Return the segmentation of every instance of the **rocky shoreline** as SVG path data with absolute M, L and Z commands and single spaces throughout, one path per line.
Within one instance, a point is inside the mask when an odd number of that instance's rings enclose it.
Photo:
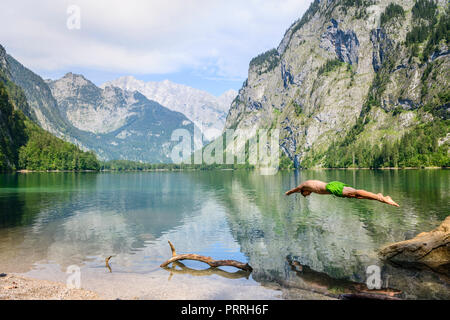
M 387 260 L 401 266 L 418 267 L 427 268 L 450 277 L 450 215 L 441 223 L 440 226 L 428 232 L 424 232 L 420 233 L 412 239 L 390 244 L 380 249 L 379 254 L 382 259 Z

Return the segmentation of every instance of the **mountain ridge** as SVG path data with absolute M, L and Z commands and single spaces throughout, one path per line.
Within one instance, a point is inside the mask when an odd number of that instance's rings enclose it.
M 159 81 L 151 81 L 147 82 L 139 80 L 132 76 L 125 76 L 104 83 L 100 87 L 114 86 L 122 89 L 140 92 L 149 99 L 157 102 L 174 111 L 180 112 L 184 114 L 200 128 L 206 139 L 210 140 L 215 138 L 220 135 L 224 125 L 227 112 L 232 101 L 238 93 L 231 89 L 226 91 L 218 97 L 213 95 L 208 92 L 181 84 L 175 83 L 169 80 Z
M 0 55 L 0 70 L 14 83 L 23 90 L 24 98 L 27 102 L 23 107 L 29 105 L 29 110 L 21 110 L 29 113 L 30 119 L 44 129 L 57 137 L 73 143 L 85 151 L 90 150 L 95 151 L 99 158 L 103 160 L 122 159 L 154 163 L 171 162 L 170 153 L 172 146 L 177 142 L 171 141 L 171 133 L 176 129 L 182 128 L 187 129 L 193 136 L 194 124 L 182 114 L 168 109 L 136 92 L 128 92 L 118 88 L 101 89 L 83 76 L 69 72 L 62 79 L 54 80 L 45 80 L 21 64 L 11 56 L 1 46 Z M 110 117 L 113 111 L 122 112 L 122 117 Z M 56 84 L 60 84 L 65 81 L 66 88 L 62 84 L 58 89 Z M 83 126 L 83 120 L 88 124 Z M 108 127 L 102 129 L 102 124 Z
M 171 135 L 174 130 L 182 128 L 186 129 L 193 135 L 195 125 L 181 113 L 173 111 L 146 97 L 137 91 L 131 91 L 112 86 L 99 87 L 81 75 L 68 72 L 63 78 L 47 82 L 64 118 L 77 129 L 94 134 L 99 141 L 93 144 L 94 150 L 98 152 L 101 157 L 110 160 L 125 160 L 149 162 L 172 162 L 169 156 L 174 143 L 171 139 Z
M 27 170 L 98 170 L 100 165 L 95 155 L 90 152 L 84 152 L 74 145 L 54 136 L 31 121 L 31 109 L 25 96 L 21 88 L 12 82 L 9 77 L 10 73 L 4 73 L 4 64 L 0 70 L 0 171 L 5 172 L 24 169 Z M 23 111 L 30 114 L 25 115 Z

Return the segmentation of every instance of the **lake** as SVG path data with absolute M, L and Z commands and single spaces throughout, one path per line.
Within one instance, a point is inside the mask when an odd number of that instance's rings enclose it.
M 264 176 L 255 171 L 200 171 L 121 173 L 37 173 L 0 175 L 0 272 L 21 274 L 34 278 L 66 282 L 68 266 L 75 265 L 81 269 L 81 287 L 98 292 L 106 298 L 145 299 L 322 299 L 335 296 L 349 287 L 366 282 L 368 265 L 380 266 L 383 286 L 401 291 L 404 299 L 450 299 L 450 285 L 441 276 L 430 272 L 399 268 L 378 260 L 377 251 L 382 245 L 412 238 L 418 233 L 436 228 L 450 213 L 450 170 L 426 170 L 312 170 L 281 172 L 272 176 Z M 307 179 L 317 179 L 325 181 L 339 180 L 358 188 L 391 196 L 401 207 L 397 208 L 373 201 L 315 195 L 305 198 L 299 194 L 288 197 L 283 193 Z M 173 243 L 178 253 L 195 253 L 219 259 L 233 259 L 248 263 L 255 269 L 249 273 L 230 267 L 211 269 L 201 262 L 187 261 L 166 270 L 158 266 L 172 256 L 167 240 Z M 104 265 L 107 256 L 113 256 L 110 261 L 111 273 Z

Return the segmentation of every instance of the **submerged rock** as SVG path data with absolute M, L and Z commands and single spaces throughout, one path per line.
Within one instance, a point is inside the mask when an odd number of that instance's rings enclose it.
M 379 254 L 384 259 L 400 265 L 407 266 L 428 267 L 435 271 L 449 275 L 450 275 L 450 216 L 448 216 L 439 227 L 429 232 L 422 232 L 412 239 L 391 244 L 381 248 Z

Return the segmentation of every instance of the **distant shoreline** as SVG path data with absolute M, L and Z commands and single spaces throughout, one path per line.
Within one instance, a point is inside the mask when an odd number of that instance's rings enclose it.
M 428 167 L 390 167 L 370 168 L 355 168 L 351 167 L 345 168 L 312 168 L 306 170 L 409 170 L 414 169 L 412 170 L 423 169 L 447 169 L 450 167 L 443 167 L 432 166 Z
M 19 173 L 23 174 L 32 173 L 101 173 L 108 172 L 106 173 L 125 172 L 168 172 L 191 171 L 229 171 L 254 170 L 258 168 L 251 169 L 247 168 L 214 168 L 210 169 L 190 168 L 178 168 L 174 169 L 164 168 L 159 169 L 146 169 L 138 170 L 140 169 L 114 170 L 108 169 L 96 171 L 97 170 L 20 170 L 9 172 L 1 172 L 4 173 Z M 365 167 L 363 168 L 355 168 L 351 167 L 347 168 L 325 168 L 321 167 L 313 168 L 304 168 L 296 169 L 301 171 L 304 170 L 424 170 L 449 169 L 449 167 L 441 167 L 431 166 L 429 167 L 392 167 L 370 168 Z M 279 169 L 279 171 L 295 171 L 295 169 Z
M 18 170 L 12 172 L 19 173 L 60 173 L 69 173 L 80 172 L 78 173 L 87 172 L 99 172 L 101 171 L 91 170 Z M 7 173 L 9 172 L 4 172 Z

